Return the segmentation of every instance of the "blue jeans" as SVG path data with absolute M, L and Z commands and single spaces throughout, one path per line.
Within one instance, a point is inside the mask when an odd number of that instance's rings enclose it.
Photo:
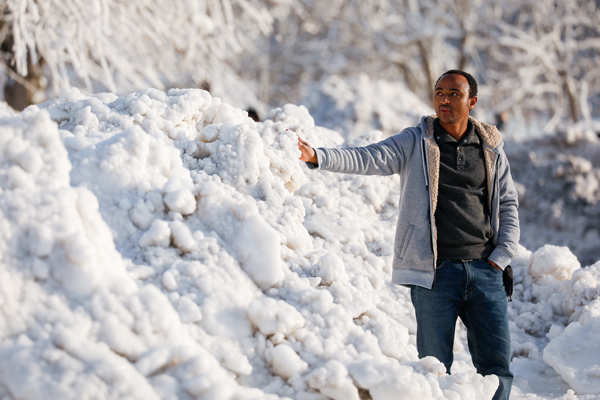
M 494 268 L 486 260 L 444 261 L 436 270 L 434 283 L 431 290 L 417 286 L 411 286 L 411 299 L 415 309 L 417 325 L 417 346 L 419 357 L 434 356 L 442 362 L 449 374 L 453 360 L 453 346 L 456 320 L 459 316 L 467 329 L 468 346 L 474 366 L 481 375 L 496 374 L 500 382 L 492 400 L 505 400 L 509 399 L 513 376 L 509 368 L 511 353 L 507 309 L 507 300 L 502 281 L 502 272 Z

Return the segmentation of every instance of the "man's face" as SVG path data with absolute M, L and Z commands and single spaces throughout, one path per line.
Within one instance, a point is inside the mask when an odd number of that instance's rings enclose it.
M 440 79 L 434 90 L 434 106 L 437 116 L 442 123 L 456 123 L 468 118 L 470 110 L 474 107 L 477 101 L 477 96 L 469 98 L 469 85 L 467 80 L 464 76 L 457 74 L 449 74 Z

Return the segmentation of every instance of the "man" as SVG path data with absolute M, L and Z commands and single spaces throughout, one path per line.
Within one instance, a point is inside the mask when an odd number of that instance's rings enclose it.
M 439 359 L 450 374 L 456 318 L 460 317 L 467 329 L 469 351 L 477 371 L 483 375 L 496 374 L 500 383 L 493 399 L 508 399 L 513 377 L 509 367 L 511 355 L 507 310 L 507 301 L 503 286 L 502 272 L 517 250 L 519 231 L 517 196 L 500 134 L 495 127 L 476 120 L 469 115 L 477 102 L 477 83 L 471 75 L 461 70 L 450 70 L 441 75 L 434 87 L 434 106 L 437 118 L 425 116 L 418 125 L 380 142 L 363 147 L 331 149 L 313 148 L 299 137 L 298 142 L 302 160 L 311 167 L 336 172 L 385 175 L 400 174 L 399 215 L 394 243 L 393 282 L 409 286 L 417 322 L 417 345 L 419 357 L 433 356 Z

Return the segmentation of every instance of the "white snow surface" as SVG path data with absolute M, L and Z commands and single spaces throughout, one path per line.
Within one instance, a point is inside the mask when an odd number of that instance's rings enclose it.
M 108 93 L 90 96 L 76 92 L 19 113 L 0 112 L 0 398 L 39 399 L 53 398 L 202 399 L 478 399 L 492 398 L 498 379 L 478 375 L 469 360 L 464 327 L 458 324 L 452 375 L 446 375 L 442 364 L 430 357 L 418 360 L 416 348 L 416 325 L 408 289 L 390 284 L 392 244 L 397 213 L 398 178 L 342 175 L 309 170 L 298 160 L 297 135 L 318 146 L 336 146 L 345 142 L 340 134 L 317 126 L 306 109 L 290 104 L 272 111 L 265 122 L 255 123 L 247 115 L 200 90 L 146 90 L 119 97 Z M 524 247 L 514 261 L 516 288 L 510 308 L 515 382 L 512 399 L 588 399 L 600 394 L 600 300 L 600 262 L 584 269 L 566 247 L 528 251 Z M 367 139 L 384 138 L 377 131 Z
M 550 276 L 558 280 L 571 280 L 574 271 L 580 268 L 580 264 L 576 256 L 570 251 L 568 247 L 546 244 L 535 252 L 531 257 L 529 269 L 529 274 L 535 278 L 542 278 Z

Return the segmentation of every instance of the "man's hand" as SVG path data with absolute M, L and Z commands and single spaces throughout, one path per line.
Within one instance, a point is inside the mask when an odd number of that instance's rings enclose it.
M 300 160 L 307 162 L 312 162 L 310 163 L 318 164 L 318 160 L 316 154 L 316 153 L 313 148 L 309 145 L 309 143 L 303 140 L 299 137 L 298 138 L 298 147 L 301 152 Z
M 499 271 L 503 271 L 504 270 L 493 261 L 489 259 L 487 260 L 490 265 L 495 268 L 499 270 Z

